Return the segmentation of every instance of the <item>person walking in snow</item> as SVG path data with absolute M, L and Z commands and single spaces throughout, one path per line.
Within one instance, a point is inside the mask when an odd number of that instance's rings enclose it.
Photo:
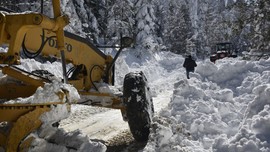
M 184 68 L 185 66 L 186 70 L 187 79 L 190 79 L 189 74 L 190 72 L 194 72 L 195 68 L 197 65 L 195 61 L 196 60 L 193 60 L 191 55 L 188 55 L 187 58 L 186 57 L 183 65 Z

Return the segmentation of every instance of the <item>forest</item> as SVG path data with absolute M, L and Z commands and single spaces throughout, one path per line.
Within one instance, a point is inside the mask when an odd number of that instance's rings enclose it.
M 179 54 L 184 55 L 188 53 L 194 54 L 199 58 L 207 58 L 214 49 L 215 44 L 219 42 L 231 42 L 240 54 L 244 52 L 264 54 L 269 54 L 270 50 L 270 0 L 205 0 L 203 1 L 197 0 L 106 0 L 61 0 L 62 11 L 70 17 L 70 23 L 65 29 L 88 39 L 98 46 L 113 46 L 118 43 L 121 36 L 127 36 L 132 38 L 136 41 L 133 47 L 139 48 L 138 57 L 144 52 L 170 51 Z M 52 5 L 50 0 L 1 0 L 0 6 L 18 12 L 30 11 L 41 12 L 52 17 Z

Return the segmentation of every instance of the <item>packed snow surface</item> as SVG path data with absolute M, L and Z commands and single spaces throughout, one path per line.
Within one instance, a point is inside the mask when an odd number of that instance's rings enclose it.
M 123 52 L 116 64 L 116 84 L 122 86 L 124 77 L 126 73 L 134 71 L 143 71 L 147 78 L 152 92 L 155 109 L 155 114 L 148 143 L 142 151 L 149 152 L 162 152 L 166 151 L 175 152 L 185 151 L 192 152 L 263 152 L 270 152 L 270 136 L 269 132 L 270 126 L 270 66 L 270 60 L 250 61 L 242 60 L 241 57 L 235 58 L 226 58 L 218 61 L 214 64 L 207 60 L 197 60 L 197 65 L 195 73 L 191 73 L 191 79 L 186 79 L 185 70 L 182 66 L 184 61 L 184 57 L 168 52 L 162 52 L 149 56 L 145 56 L 140 59 L 136 57 L 133 53 Z M 72 128 L 69 133 L 61 129 L 57 130 L 49 129 L 52 133 L 50 136 L 51 139 L 58 141 L 59 145 L 54 144 L 52 150 L 56 150 L 68 151 L 64 148 L 70 147 L 67 143 L 75 142 L 78 145 L 76 151 L 87 151 L 85 147 L 96 149 L 93 151 L 106 151 L 106 147 L 101 143 L 91 141 L 93 136 L 85 134 L 87 128 L 82 128 L 81 131 Z M 81 120 L 90 120 L 92 113 L 86 113 L 74 104 L 71 108 L 72 112 L 76 111 L 77 117 L 72 118 L 75 123 L 70 122 L 69 128 L 76 127 L 79 129 Z M 52 144 L 40 135 L 35 141 L 34 145 L 37 150 L 41 149 L 44 144 L 48 146 Z M 102 122 L 101 117 L 106 117 L 106 115 L 100 115 L 99 127 L 107 123 L 113 124 L 122 122 L 121 114 L 118 114 L 119 120 L 114 118 L 112 122 L 107 118 L 107 122 Z M 57 68 L 50 68 L 51 73 L 57 73 L 60 65 L 53 63 L 46 63 L 50 66 L 56 64 Z M 94 125 L 99 121 L 84 121 L 83 123 L 89 126 Z M 110 113 L 110 109 L 105 112 L 110 114 L 115 112 Z M 32 64 L 24 63 L 30 67 Z M 25 60 L 26 63 L 32 60 Z

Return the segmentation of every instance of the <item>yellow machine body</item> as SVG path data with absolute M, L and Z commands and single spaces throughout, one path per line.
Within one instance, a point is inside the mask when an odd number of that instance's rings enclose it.
M 113 84 L 113 73 L 110 68 L 113 60 L 112 56 L 107 56 L 92 44 L 85 39 L 71 33 L 62 30 L 69 22 L 68 16 L 61 15 L 59 0 L 52 0 L 54 14 L 54 18 L 50 18 L 40 13 L 14 13 L 0 12 L 0 46 L 8 45 L 8 51 L 5 53 L 0 53 L 0 69 L 2 73 L 16 80 L 16 82 L 0 83 L 0 99 L 14 99 L 20 97 L 28 97 L 35 93 L 36 89 L 51 81 L 39 77 L 17 68 L 11 65 L 20 64 L 20 52 L 22 47 L 32 53 L 41 51 L 40 56 L 62 58 L 61 51 L 64 51 L 65 61 L 72 64 L 79 69 L 75 75 L 68 79 L 68 83 L 73 85 L 81 95 L 96 97 L 101 97 L 112 99 L 108 105 L 96 104 L 98 106 L 119 109 L 123 112 L 125 111 L 122 101 L 119 97 L 106 93 L 93 92 L 89 91 L 93 88 L 95 82 L 101 82 L 106 75 L 108 84 Z M 50 110 L 51 105 L 61 103 L 27 104 L 2 104 L 0 103 L 0 147 L 4 147 L 7 152 L 11 152 L 23 150 L 30 142 L 29 140 L 25 142 L 21 143 L 26 136 L 38 128 L 42 123 L 39 118 L 42 114 Z M 10 125 L 10 129 L 3 131 L 1 128 L 1 123 L 6 123 Z
M 21 49 L 22 43 L 26 48 L 32 52 L 42 49 L 41 55 L 46 56 L 51 56 L 61 58 L 58 43 L 56 27 L 60 27 L 66 24 L 67 20 L 65 16 L 59 18 L 60 21 L 51 19 L 41 14 L 36 13 L 24 14 L 8 14 L 0 13 L 0 27 L 1 31 L 0 38 L 0 44 L 9 44 L 9 48 L 7 53 L 0 53 L 0 63 L 5 64 L 20 64 L 20 58 L 19 53 Z M 77 81 L 72 81 L 69 83 L 76 85 L 76 88 L 80 89 L 89 90 L 92 86 L 90 79 L 94 82 L 99 82 L 104 74 L 105 69 L 106 69 L 112 60 L 112 56 L 107 56 L 93 45 L 89 43 L 84 39 L 80 37 L 68 32 L 64 32 L 64 37 L 63 39 L 65 43 L 64 45 L 65 55 L 65 60 L 74 64 L 75 66 L 82 65 L 85 71 L 82 78 L 78 78 Z M 91 68 L 93 71 L 90 73 Z
M 1 124 L 0 135 L 0 146 L 5 148 L 5 151 L 8 152 L 24 151 L 24 148 L 29 148 L 28 146 L 30 145 L 29 140 L 24 141 L 24 140 L 29 134 L 30 133 L 36 130 L 42 125 L 42 121 L 40 119 L 41 115 L 45 113 L 46 112 L 50 111 L 52 106 L 58 104 L 65 104 L 60 102 L 58 103 L 36 104 L 5 104 L 0 106 L 0 120 Z M 67 103 L 66 105 L 69 110 L 70 108 L 68 104 Z

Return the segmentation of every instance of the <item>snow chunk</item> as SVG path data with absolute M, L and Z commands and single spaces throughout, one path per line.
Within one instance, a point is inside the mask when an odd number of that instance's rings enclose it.
M 175 87 L 174 94 L 177 94 L 186 98 L 200 98 L 205 96 L 204 91 L 196 87 L 197 86 L 190 85 L 186 79 L 185 80 L 181 80 L 178 82 L 174 84 L 174 89 Z
M 228 89 L 223 89 L 219 91 L 216 91 L 218 92 L 212 94 L 212 97 L 217 100 L 227 102 L 233 102 L 233 94 L 232 90 Z
M 40 151 L 75 151 L 79 152 L 90 151 L 105 152 L 106 150 L 106 146 L 99 142 L 94 142 L 90 140 L 87 136 L 83 135 L 80 131 L 76 131 L 67 133 L 63 130 L 53 126 L 57 125 L 58 122 L 68 117 L 70 112 L 69 105 L 65 103 L 61 104 L 51 105 L 51 110 L 45 113 L 40 116 L 40 120 L 42 121 L 42 125 L 37 131 L 37 132 L 30 134 L 26 139 L 34 136 L 34 140 L 32 141 L 30 149 L 28 150 L 29 152 Z
M 257 95 L 256 96 L 254 100 L 248 105 L 246 112 L 246 117 L 249 118 L 256 114 L 257 114 L 263 109 L 265 105 L 270 105 L 270 99 L 269 101 L 270 93 L 270 84 L 265 84 L 267 85 L 260 85 L 256 87 L 253 89 L 253 93 Z
M 211 76 L 217 73 L 218 69 L 218 67 L 213 63 L 209 61 L 205 62 L 205 64 L 198 65 L 197 69 L 196 67 L 196 72 L 200 73 L 202 76 L 207 77 Z
M 68 117 L 69 113 L 69 110 L 66 104 L 56 104 L 58 105 L 53 105 L 52 104 L 51 109 L 50 111 L 43 114 L 42 115 L 40 118 L 43 123 L 43 125 L 55 123 L 53 122 L 57 122 Z
M 100 152 L 105 152 L 107 147 L 103 144 L 99 142 L 93 142 L 86 136 L 82 134 L 81 133 L 81 132 L 77 130 L 77 131 L 67 133 L 63 130 L 62 129 L 58 129 L 53 135 L 45 139 L 46 138 L 40 138 L 37 134 L 33 134 L 29 137 L 33 136 L 35 137 L 32 143 L 31 144 L 31 148 L 27 151 L 31 152 L 42 151 L 57 151 L 66 152 L 70 151 L 83 152 L 91 151 Z M 50 128 L 46 130 L 54 130 L 53 126 Z

